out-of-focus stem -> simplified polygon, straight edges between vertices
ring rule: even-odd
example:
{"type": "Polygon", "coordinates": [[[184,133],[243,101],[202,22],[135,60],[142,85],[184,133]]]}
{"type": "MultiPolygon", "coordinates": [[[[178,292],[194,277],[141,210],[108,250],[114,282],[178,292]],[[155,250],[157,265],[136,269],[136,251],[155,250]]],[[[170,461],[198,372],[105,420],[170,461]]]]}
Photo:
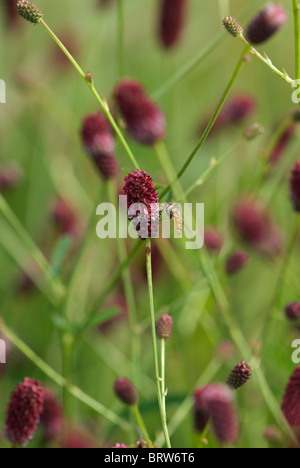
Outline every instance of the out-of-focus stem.
{"type": "Polygon", "coordinates": [[[137,424],[141,430],[144,438],[148,446],[148,448],[153,448],[153,446],[152,442],[150,438],[143,419],[141,415],[140,411],[137,405],[133,405],[131,408],[137,423],[137,424]]]}
{"type": "Polygon", "coordinates": [[[296,80],[300,79],[300,30],[299,11],[298,0],[292,0],[293,4],[294,24],[295,49],[295,78],[296,80]]]}

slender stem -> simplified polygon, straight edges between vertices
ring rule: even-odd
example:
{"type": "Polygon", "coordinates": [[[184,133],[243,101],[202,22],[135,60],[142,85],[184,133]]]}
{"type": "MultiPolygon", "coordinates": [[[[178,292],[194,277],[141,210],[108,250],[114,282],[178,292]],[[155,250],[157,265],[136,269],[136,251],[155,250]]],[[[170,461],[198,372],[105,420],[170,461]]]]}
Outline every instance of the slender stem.
{"type": "Polygon", "coordinates": [[[139,166],[120,129],[112,115],[109,109],[107,102],[103,99],[95,88],[92,80],[88,79],[86,75],[74,58],[43,19],[41,19],[40,22],[44,27],[72,64],[88,86],[92,92],[106,116],[111,124],[124,148],[128,155],[135,169],[139,169],[139,166]]]}
{"type": "MultiPolygon", "coordinates": [[[[127,306],[129,313],[129,320],[131,336],[130,343],[131,341],[131,354],[133,369],[132,379],[139,388],[140,365],[139,365],[141,350],[141,345],[137,329],[138,325],[137,309],[133,284],[129,267],[122,271],[122,277],[126,301],[127,306]]],[[[120,265],[126,260],[127,256],[125,240],[116,235],[116,241],[120,265]]],[[[109,198],[111,203],[116,206],[117,185],[115,181],[111,181],[108,185],[109,198]]],[[[118,225],[117,230],[118,232],[118,225]]]]}
{"type": "Polygon", "coordinates": [[[151,324],[152,340],[155,374],[157,390],[157,395],[160,413],[163,430],[167,447],[171,448],[170,438],[169,437],[167,423],[166,419],[166,415],[163,408],[159,370],[158,358],[157,341],[155,323],[154,297],[153,294],[152,270],[151,259],[151,240],[150,238],[146,240],[146,263],[148,284],[150,307],[150,314],[151,324]]]}
{"type": "Polygon", "coordinates": [[[24,247],[25,247],[29,254],[40,268],[42,271],[47,281],[51,286],[53,298],[57,304],[62,300],[65,293],[65,289],[61,282],[56,278],[54,276],[51,267],[41,251],[38,248],[32,239],[19,220],[10,208],[3,196],[0,193],[0,212],[7,221],[11,226],[20,238],[24,247]]]}
{"type": "Polygon", "coordinates": [[[181,200],[184,193],[179,180],[177,178],[176,172],[174,168],[172,160],[164,142],[160,141],[154,145],[154,148],[161,166],[163,170],[169,184],[170,188],[174,194],[177,200],[181,200]]]}
{"type": "Polygon", "coordinates": [[[114,424],[126,431],[130,430],[131,426],[127,421],[121,418],[110,410],[84,392],[79,388],[73,385],[71,385],[58,373],[44,361],[30,348],[8,327],[4,323],[3,321],[0,321],[0,331],[38,368],[47,376],[60,387],[65,387],[70,394],[102,416],[114,424]]]}
{"type": "Polygon", "coordinates": [[[170,189],[170,186],[177,180],[181,178],[188,168],[196,155],[206,140],[219,114],[222,109],[224,104],[227,99],[240,71],[245,63],[245,56],[248,52],[250,50],[250,46],[247,46],[243,52],[230,79],[230,80],[216,109],[202,136],[200,140],[192,152],[183,166],[178,173],[176,179],[164,190],[160,196],[162,198],[167,194],[170,189]]]}
{"type": "Polygon", "coordinates": [[[273,65],[272,61],[266,56],[261,55],[254,47],[249,44],[249,43],[243,35],[240,36],[243,42],[249,47],[249,51],[254,55],[266,65],[277,75],[289,84],[291,85],[294,83],[294,79],[293,79],[289,76],[285,70],[283,72],[273,65]]]}
{"type": "Polygon", "coordinates": [[[119,79],[121,79],[124,75],[124,56],[125,58],[124,49],[124,0],[118,0],[118,69],[119,79]]]}
{"type": "Polygon", "coordinates": [[[153,444],[150,438],[143,419],[139,409],[137,405],[132,405],[134,406],[131,406],[132,411],[136,420],[137,424],[141,430],[144,438],[147,444],[148,448],[153,448],[153,444]]]}
{"type": "Polygon", "coordinates": [[[293,2],[294,25],[295,49],[295,78],[296,80],[300,79],[300,30],[299,11],[298,0],[292,0],[293,2]]]}
{"type": "Polygon", "coordinates": [[[87,328],[92,321],[95,315],[99,311],[99,307],[103,304],[104,301],[114,288],[121,277],[123,272],[130,264],[135,257],[138,251],[142,244],[142,240],[137,241],[134,247],[122,264],[119,267],[116,271],[111,277],[110,281],[105,289],[98,298],[93,305],[89,314],[87,318],[82,325],[82,328],[87,328]]]}

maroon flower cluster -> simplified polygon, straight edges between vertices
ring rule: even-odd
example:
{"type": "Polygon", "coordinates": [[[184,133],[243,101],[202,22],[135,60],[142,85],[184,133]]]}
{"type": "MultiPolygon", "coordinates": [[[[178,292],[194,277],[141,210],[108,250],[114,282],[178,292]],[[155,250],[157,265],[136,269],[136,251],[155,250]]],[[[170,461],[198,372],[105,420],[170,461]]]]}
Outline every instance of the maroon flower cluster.
{"type": "Polygon", "coordinates": [[[171,336],[173,329],[173,320],[171,316],[167,314],[165,314],[159,318],[156,323],[156,334],[158,339],[163,339],[168,340],[171,336]]]}
{"type": "Polygon", "coordinates": [[[142,144],[151,146],[165,137],[166,131],[166,124],[165,117],[157,106],[147,95],[145,91],[139,82],[133,80],[125,79],[119,83],[115,90],[114,96],[119,109],[125,121],[129,133],[133,139],[142,144]]]}
{"type": "Polygon", "coordinates": [[[220,384],[213,384],[205,387],[197,389],[194,395],[194,400],[195,420],[197,431],[198,429],[201,433],[210,419],[211,419],[214,430],[218,439],[222,444],[233,443],[237,441],[239,433],[238,426],[238,421],[235,408],[233,402],[233,395],[230,389],[226,385],[220,384]]]}
{"type": "Polygon", "coordinates": [[[295,370],[293,374],[290,379],[285,392],[282,405],[282,410],[285,417],[290,425],[294,427],[300,426],[300,365],[295,370]]]}
{"type": "Polygon", "coordinates": [[[253,44],[260,44],[264,42],[274,35],[287,21],[288,17],[287,13],[282,5],[271,2],[267,3],[263,10],[255,17],[252,20],[248,26],[246,36],[249,42],[253,44]]]}
{"type": "Polygon", "coordinates": [[[166,48],[170,48],[174,46],[179,40],[181,36],[183,29],[185,20],[186,10],[188,0],[161,0],[160,14],[159,29],[159,36],[161,44],[166,48]]]}
{"type": "Polygon", "coordinates": [[[233,275],[237,273],[244,268],[247,264],[249,260],[249,259],[248,255],[244,252],[242,251],[238,251],[229,256],[229,257],[226,262],[226,271],[228,275],[233,275]]]}
{"type": "Polygon", "coordinates": [[[159,214],[158,195],[151,177],[143,171],[136,170],[126,176],[123,190],[125,195],[127,195],[127,204],[129,219],[136,222],[135,228],[142,240],[152,236],[154,237],[158,232],[159,222],[159,214]],[[137,211],[133,209],[133,204],[140,204],[137,211]],[[135,212],[131,212],[132,209],[135,212]]]}
{"type": "Polygon", "coordinates": [[[15,446],[21,445],[24,446],[31,440],[37,428],[43,408],[44,391],[39,382],[29,378],[25,378],[23,383],[19,384],[11,396],[7,411],[5,434],[8,440],[15,446]]]}
{"type": "Polygon", "coordinates": [[[138,400],[138,394],[136,389],[134,386],[127,378],[123,377],[119,377],[115,382],[114,386],[114,390],[116,395],[121,401],[127,405],[131,406],[136,404],[138,400]]]}
{"type": "Polygon", "coordinates": [[[231,372],[228,377],[227,382],[227,384],[231,389],[236,390],[240,388],[246,384],[250,379],[252,375],[252,371],[249,364],[245,361],[241,361],[231,372]]]}
{"type": "Polygon", "coordinates": [[[46,441],[52,441],[58,438],[58,437],[62,432],[64,419],[63,414],[63,410],[61,405],[55,396],[52,391],[46,388],[44,391],[44,401],[43,410],[41,414],[40,421],[41,425],[43,428],[46,441]]]}
{"type": "Polygon", "coordinates": [[[291,175],[290,186],[291,198],[294,208],[296,212],[300,212],[300,161],[298,161],[295,166],[293,170],[291,175]]]}
{"type": "Polygon", "coordinates": [[[115,149],[115,142],[110,124],[106,117],[98,112],[88,116],[84,119],[81,131],[82,142],[86,151],[92,158],[96,166],[104,178],[107,179],[116,177],[118,172],[118,164],[114,153],[115,149]]]}
{"type": "Polygon", "coordinates": [[[288,304],[285,309],[285,313],[287,318],[290,320],[296,320],[300,319],[300,302],[294,302],[289,304],[288,304]]]}

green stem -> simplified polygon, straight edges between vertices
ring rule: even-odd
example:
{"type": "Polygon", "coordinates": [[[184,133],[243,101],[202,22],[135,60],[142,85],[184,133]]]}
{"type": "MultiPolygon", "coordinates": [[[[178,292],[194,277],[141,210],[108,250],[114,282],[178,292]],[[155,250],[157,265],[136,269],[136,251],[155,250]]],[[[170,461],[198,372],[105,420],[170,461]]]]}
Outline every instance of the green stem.
{"type": "MultiPolygon", "coordinates": [[[[134,289],[130,272],[129,267],[122,271],[122,277],[126,301],[127,306],[129,313],[129,321],[131,336],[130,343],[131,341],[131,352],[133,371],[132,379],[139,388],[139,377],[140,373],[139,358],[141,354],[141,346],[138,330],[137,332],[138,324],[137,309],[136,305],[134,289]]],[[[127,256],[125,240],[116,235],[116,242],[120,264],[123,264],[126,260],[127,256]]],[[[110,203],[116,206],[117,185],[115,181],[111,181],[108,185],[108,188],[110,203]]],[[[119,226],[117,224],[117,232],[119,226]]]]}
{"type": "Polygon", "coordinates": [[[141,415],[140,411],[137,405],[132,405],[134,406],[131,406],[132,411],[136,420],[137,424],[141,430],[144,438],[147,444],[148,448],[153,448],[153,444],[150,438],[143,419],[141,415]]]}
{"type": "Polygon", "coordinates": [[[43,19],[39,21],[44,27],[72,64],[88,86],[92,92],[99,104],[112,126],[115,132],[128,155],[135,169],[139,169],[139,166],[120,129],[112,115],[109,109],[107,102],[103,99],[95,88],[92,80],[88,79],[86,75],[74,58],[43,19]]]}
{"type": "Polygon", "coordinates": [[[61,282],[56,278],[54,276],[51,267],[41,251],[38,248],[28,233],[24,228],[22,224],[10,208],[3,196],[0,193],[0,212],[10,225],[20,238],[23,245],[29,254],[39,267],[43,273],[47,281],[51,286],[52,293],[54,301],[58,304],[63,298],[65,293],[65,289],[61,282]]]}
{"type": "Polygon", "coordinates": [[[245,56],[248,52],[250,50],[250,46],[247,46],[243,52],[230,79],[230,80],[216,109],[202,136],[200,140],[192,152],[183,166],[178,173],[176,179],[164,190],[160,196],[161,199],[167,194],[171,187],[175,182],[181,178],[188,168],[196,155],[206,140],[219,114],[222,109],[224,104],[227,99],[234,84],[242,68],[245,63],[245,56]]]}
{"type": "Polygon", "coordinates": [[[1,320],[0,325],[0,330],[29,360],[57,385],[63,388],[65,387],[69,393],[77,399],[114,424],[126,431],[130,430],[131,426],[127,421],[121,418],[110,410],[84,392],[79,388],[73,385],[71,385],[58,373],[44,361],[30,348],[8,327],[1,320]]]}
{"type": "Polygon", "coordinates": [[[124,75],[124,56],[125,58],[124,49],[124,0],[118,0],[118,67],[119,81],[124,75]]]}
{"type": "Polygon", "coordinates": [[[163,411],[165,415],[166,413],[166,394],[165,375],[165,339],[161,339],[161,391],[162,399],[163,411]]]}
{"type": "Polygon", "coordinates": [[[150,307],[150,312],[151,326],[152,338],[153,354],[155,373],[156,382],[157,390],[157,395],[160,413],[163,430],[166,444],[168,448],[171,448],[170,438],[169,437],[167,424],[166,417],[163,406],[161,390],[161,385],[159,373],[159,366],[157,344],[155,321],[154,297],[153,294],[152,270],[151,257],[151,240],[149,237],[146,241],[146,263],[148,284],[150,307]]]}
{"type": "Polygon", "coordinates": [[[298,80],[300,79],[300,30],[299,11],[298,0],[292,0],[293,4],[294,24],[295,49],[295,79],[298,80]]]}
{"type": "Polygon", "coordinates": [[[266,65],[277,75],[289,84],[291,85],[294,83],[294,79],[293,79],[289,76],[285,70],[283,72],[273,65],[272,61],[266,56],[261,55],[254,47],[249,44],[249,43],[243,35],[240,36],[243,42],[249,47],[249,51],[254,55],[266,65]]]}
{"type": "Polygon", "coordinates": [[[174,194],[177,200],[181,200],[184,193],[179,180],[177,178],[176,172],[174,168],[172,160],[164,142],[160,141],[154,145],[154,148],[161,166],[167,179],[170,188],[174,194]]]}
{"type": "Polygon", "coordinates": [[[226,16],[230,14],[229,1],[230,0],[218,0],[219,6],[219,10],[221,19],[222,19],[226,16]]]}

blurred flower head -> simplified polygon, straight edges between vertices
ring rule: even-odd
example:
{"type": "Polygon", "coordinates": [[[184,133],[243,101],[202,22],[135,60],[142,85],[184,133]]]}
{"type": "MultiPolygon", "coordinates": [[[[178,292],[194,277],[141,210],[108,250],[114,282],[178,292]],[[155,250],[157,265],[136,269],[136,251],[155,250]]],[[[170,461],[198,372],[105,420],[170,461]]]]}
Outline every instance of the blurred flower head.
{"type": "Polygon", "coordinates": [[[125,121],[127,129],[132,138],[142,144],[151,146],[165,137],[166,131],[166,122],[163,114],[158,107],[147,95],[141,84],[137,81],[133,80],[125,79],[117,85],[114,94],[117,105],[125,121]]]}
{"type": "Polygon", "coordinates": [[[290,190],[291,198],[295,211],[299,213],[300,211],[300,161],[298,161],[295,165],[291,175],[290,184],[290,190]]]}
{"type": "Polygon", "coordinates": [[[286,317],[290,320],[296,320],[300,319],[300,302],[295,302],[288,304],[285,308],[285,313],[286,317]]]}
{"type": "Polygon", "coordinates": [[[9,404],[7,410],[7,414],[5,424],[5,430],[6,438],[15,446],[19,445],[26,446],[33,437],[38,425],[43,408],[44,391],[39,382],[29,378],[25,378],[23,382],[19,384],[11,395],[9,404]]]}
{"type": "Polygon", "coordinates": [[[292,427],[296,427],[300,426],[300,365],[295,370],[290,379],[285,391],[282,404],[282,410],[284,415],[288,422],[292,427]]]}
{"type": "Polygon", "coordinates": [[[222,235],[216,228],[212,227],[208,227],[205,229],[204,238],[204,243],[206,248],[211,251],[215,252],[219,252],[222,248],[224,244],[224,240],[222,235]]]}
{"type": "Polygon", "coordinates": [[[130,380],[124,377],[120,377],[118,378],[117,378],[114,384],[114,390],[117,397],[124,403],[129,406],[136,405],[138,400],[138,394],[136,389],[130,380]]]}
{"type": "Polygon", "coordinates": [[[164,48],[168,49],[175,46],[177,44],[181,37],[185,21],[188,0],[160,0],[159,27],[159,38],[161,43],[164,48]]]}
{"type": "Polygon", "coordinates": [[[42,427],[44,431],[46,441],[52,441],[58,438],[58,437],[62,432],[64,419],[63,414],[63,410],[61,405],[57,398],[51,390],[45,387],[44,392],[44,401],[43,410],[41,414],[40,421],[42,427]]]}
{"type": "Polygon", "coordinates": [[[249,257],[248,256],[245,252],[241,251],[237,251],[228,257],[225,268],[228,275],[233,275],[237,273],[245,267],[249,261],[249,257]]]}

